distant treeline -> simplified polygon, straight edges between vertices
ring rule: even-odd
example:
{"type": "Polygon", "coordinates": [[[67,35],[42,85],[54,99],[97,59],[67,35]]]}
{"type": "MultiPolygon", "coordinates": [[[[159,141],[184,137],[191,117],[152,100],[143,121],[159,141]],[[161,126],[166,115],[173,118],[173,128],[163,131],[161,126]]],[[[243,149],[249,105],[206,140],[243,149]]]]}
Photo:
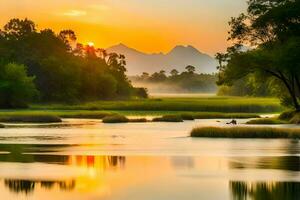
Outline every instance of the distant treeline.
{"type": "Polygon", "coordinates": [[[75,33],[71,30],[64,30],[57,34],[50,29],[46,29],[38,31],[34,22],[27,19],[11,19],[3,28],[0,32],[0,107],[16,107],[25,106],[33,100],[41,102],[73,102],[88,101],[104,99],[129,98],[135,96],[147,97],[145,89],[137,89],[132,86],[125,74],[126,70],[126,66],[125,56],[114,53],[107,54],[105,50],[101,49],[97,49],[92,46],[86,46],[77,42],[75,33]]]}
{"type": "Polygon", "coordinates": [[[142,75],[130,77],[134,85],[137,85],[143,87],[147,87],[150,92],[178,92],[201,93],[213,93],[217,91],[217,84],[216,86],[217,76],[214,74],[201,74],[195,73],[195,66],[187,66],[185,71],[180,73],[175,69],[172,70],[168,76],[167,71],[161,70],[160,72],[156,72],[152,74],[149,74],[145,72],[142,75]]]}

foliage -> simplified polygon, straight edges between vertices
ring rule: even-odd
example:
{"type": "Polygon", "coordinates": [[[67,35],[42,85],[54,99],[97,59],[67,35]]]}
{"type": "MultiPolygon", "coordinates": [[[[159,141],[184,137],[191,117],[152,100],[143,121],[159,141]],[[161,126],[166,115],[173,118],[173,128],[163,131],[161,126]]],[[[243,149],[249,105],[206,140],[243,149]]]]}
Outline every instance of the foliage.
{"type": "Polygon", "coordinates": [[[274,96],[275,90],[274,85],[272,79],[266,80],[262,80],[258,77],[253,75],[254,74],[249,74],[249,75],[242,78],[233,82],[232,85],[223,85],[219,86],[218,90],[217,95],[222,96],[248,96],[261,97],[274,96]]]}
{"type": "Polygon", "coordinates": [[[136,93],[125,74],[126,70],[125,65],[126,65],[125,56],[114,53],[107,54],[104,49],[98,49],[91,46],[84,46],[76,41],[77,37],[73,30],[63,30],[57,34],[50,29],[46,29],[38,31],[34,22],[27,19],[11,19],[0,32],[0,53],[1,57],[0,62],[4,65],[13,62],[25,65],[27,68],[29,76],[35,77],[34,82],[40,94],[40,100],[43,102],[77,102],[103,99],[124,98],[129,98],[136,93]]]}
{"type": "Polygon", "coordinates": [[[35,97],[36,97],[38,93],[33,82],[35,77],[28,77],[26,69],[24,65],[20,65],[13,63],[8,63],[10,64],[0,65],[0,106],[1,108],[24,107],[26,107],[29,102],[35,97]]]}
{"type": "Polygon", "coordinates": [[[231,27],[229,39],[234,42],[234,46],[229,48],[225,54],[217,54],[216,57],[219,61],[219,79],[218,84],[223,85],[231,85],[236,81],[250,74],[252,74],[258,77],[263,77],[264,83],[269,79],[276,79],[277,81],[273,82],[277,90],[279,97],[286,103],[291,103],[295,110],[300,110],[299,102],[300,88],[300,80],[299,82],[300,70],[299,62],[300,56],[300,1],[296,0],[249,0],[247,13],[242,14],[236,18],[232,18],[230,22],[231,27]],[[252,46],[245,50],[244,46],[252,46]]]}

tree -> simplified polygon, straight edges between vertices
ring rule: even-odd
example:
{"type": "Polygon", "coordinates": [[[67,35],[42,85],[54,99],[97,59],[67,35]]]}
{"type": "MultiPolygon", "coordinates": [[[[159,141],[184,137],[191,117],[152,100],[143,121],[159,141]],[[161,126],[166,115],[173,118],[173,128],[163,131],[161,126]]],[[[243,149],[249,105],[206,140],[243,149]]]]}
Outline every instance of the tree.
{"type": "Polygon", "coordinates": [[[10,63],[5,65],[0,65],[0,107],[3,108],[11,108],[26,107],[33,97],[37,96],[38,92],[36,89],[33,81],[35,77],[28,77],[27,74],[26,67],[23,65],[19,65],[14,63],[10,63]]]}
{"type": "Polygon", "coordinates": [[[40,101],[45,102],[55,102],[64,103],[93,100],[116,98],[128,98],[136,93],[126,75],[126,63],[125,56],[119,54],[113,53],[108,54],[105,50],[96,48],[92,46],[85,46],[77,42],[75,32],[71,30],[64,30],[57,34],[52,29],[36,30],[35,23],[27,19],[11,19],[0,32],[0,65],[5,65],[12,62],[25,65],[30,77],[35,77],[34,82],[38,91],[40,92],[40,101]]]}
{"type": "Polygon", "coordinates": [[[184,69],[186,69],[188,73],[193,74],[195,73],[196,69],[194,66],[190,65],[189,65],[184,69]]]}
{"type": "Polygon", "coordinates": [[[285,87],[277,87],[283,89],[278,92],[280,94],[288,94],[294,108],[298,111],[300,111],[299,99],[300,89],[300,0],[249,0],[247,13],[242,14],[236,18],[232,18],[229,24],[231,27],[229,39],[235,43],[234,47],[229,48],[227,52],[221,56],[217,55],[220,59],[219,74],[219,84],[224,84],[231,85],[234,81],[244,77],[249,74],[253,74],[267,78],[276,78],[279,84],[285,87]],[[245,51],[241,51],[241,47],[246,46],[252,46],[252,49],[245,51]]]}
{"type": "Polygon", "coordinates": [[[177,76],[179,74],[178,70],[174,69],[173,70],[172,69],[170,73],[171,75],[172,76],[177,76]]]}
{"type": "Polygon", "coordinates": [[[141,76],[142,81],[143,80],[147,80],[150,76],[149,73],[145,72],[143,72],[141,76]]]}
{"type": "Polygon", "coordinates": [[[26,19],[28,18],[23,19],[25,20],[17,19],[16,18],[11,20],[4,26],[4,34],[6,38],[13,39],[18,39],[22,37],[27,36],[35,32],[36,32],[36,27],[33,21],[26,19]]]}

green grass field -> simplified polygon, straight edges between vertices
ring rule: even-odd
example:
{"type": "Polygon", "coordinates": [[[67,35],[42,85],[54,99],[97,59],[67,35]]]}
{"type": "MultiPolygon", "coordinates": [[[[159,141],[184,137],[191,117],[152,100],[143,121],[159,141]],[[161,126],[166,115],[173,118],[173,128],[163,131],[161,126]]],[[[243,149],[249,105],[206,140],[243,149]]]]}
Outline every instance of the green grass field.
{"type": "Polygon", "coordinates": [[[280,105],[278,100],[273,98],[254,98],[232,97],[186,97],[184,98],[155,98],[144,100],[114,101],[101,101],[72,105],[53,104],[43,105],[31,105],[29,109],[15,110],[0,110],[0,120],[9,117],[14,118],[17,116],[30,117],[35,117],[48,115],[55,116],[62,118],[88,118],[101,119],[109,115],[114,115],[116,114],[128,116],[152,116],[175,115],[180,115],[189,116],[196,119],[229,118],[257,118],[260,113],[277,113],[282,111],[283,109],[280,105]]]}
{"type": "Polygon", "coordinates": [[[161,111],[167,114],[169,114],[165,112],[172,112],[177,111],[184,112],[219,112],[242,113],[268,113],[279,112],[283,110],[283,109],[280,105],[278,100],[274,98],[256,98],[234,97],[202,97],[198,98],[194,97],[187,98],[161,98],[142,100],[118,101],[100,101],[80,104],[78,105],[62,105],[58,104],[44,105],[32,105],[30,109],[45,110],[89,110],[112,111],[127,111],[134,112],[147,111],[151,112],[156,111],[161,111]]]}

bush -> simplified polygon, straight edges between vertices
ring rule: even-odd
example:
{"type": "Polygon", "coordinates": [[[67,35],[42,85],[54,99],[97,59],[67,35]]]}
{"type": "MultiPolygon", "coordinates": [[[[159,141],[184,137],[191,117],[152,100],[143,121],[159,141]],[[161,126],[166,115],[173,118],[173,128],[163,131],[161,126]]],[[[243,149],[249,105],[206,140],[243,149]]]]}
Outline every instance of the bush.
{"type": "Polygon", "coordinates": [[[145,98],[145,99],[149,97],[148,93],[147,88],[134,88],[135,92],[135,95],[140,98],[145,98]]]}
{"type": "Polygon", "coordinates": [[[33,101],[33,97],[36,97],[38,93],[33,82],[34,77],[28,77],[26,68],[24,65],[20,65],[13,63],[8,64],[0,66],[0,107],[3,108],[14,108],[27,107],[29,102],[33,101]]]}
{"type": "Polygon", "coordinates": [[[0,128],[5,128],[5,125],[1,124],[0,123],[0,128]]]}
{"type": "Polygon", "coordinates": [[[179,115],[164,115],[164,116],[156,118],[155,118],[151,121],[156,122],[183,122],[183,120],[181,116],[179,115]]]}

